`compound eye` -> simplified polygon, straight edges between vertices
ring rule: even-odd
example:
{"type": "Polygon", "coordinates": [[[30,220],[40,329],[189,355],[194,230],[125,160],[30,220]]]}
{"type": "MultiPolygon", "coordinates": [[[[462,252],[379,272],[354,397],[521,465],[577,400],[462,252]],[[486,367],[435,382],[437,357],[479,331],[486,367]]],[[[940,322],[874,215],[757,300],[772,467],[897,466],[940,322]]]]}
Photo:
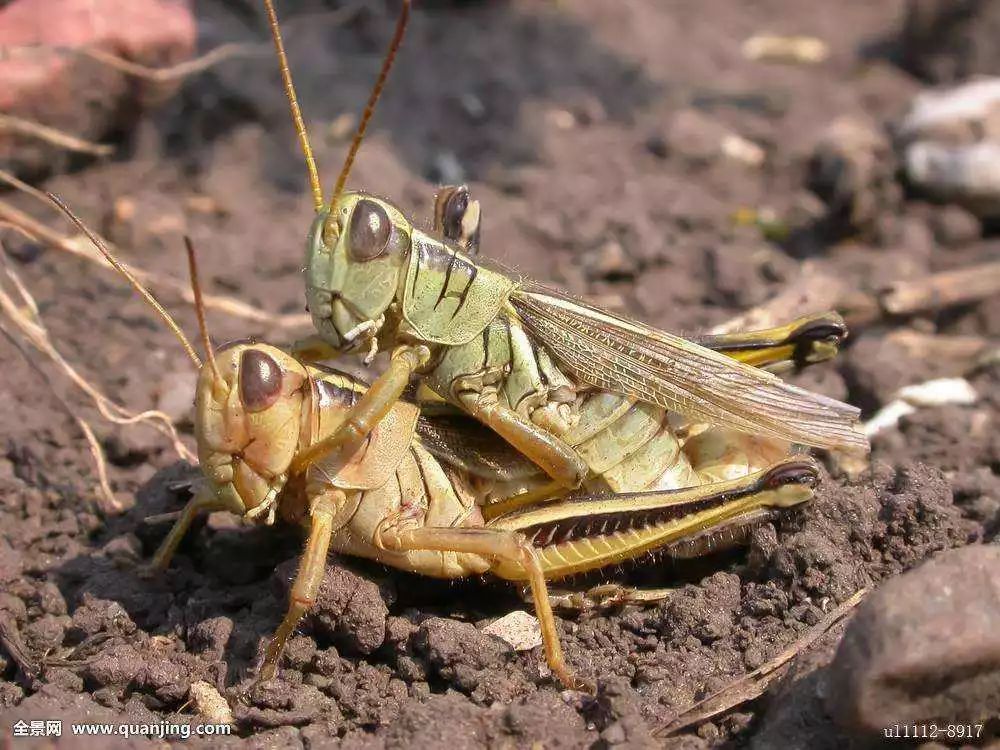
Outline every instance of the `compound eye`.
{"type": "Polygon", "coordinates": [[[384,208],[377,203],[367,199],[360,199],[356,205],[351,218],[349,232],[349,252],[354,259],[363,262],[373,260],[384,253],[388,245],[392,228],[389,218],[384,208]]]}
{"type": "Polygon", "coordinates": [[[812,462],[798,461],[771,469],[763,478],[764,485],[771,490],[785,485],[798,484],[810,486],[815,486],[818,482],[818,473],[816,467],[812,462]]]}
{"type": "Polygon", "coordinates": [[[462,223],[469,205],[469,191],[464,185],[453,190],[446,198],[443,206],[441,219],[444,236],[449,239],[456,240],[461,239],[463,230],[462,223]]]}
{"type": "Polygon", "coordinates": [[[256,349],[247,349],[241,354],[239,381],[241,400],[245,409],[251,413],[266,409],[276,402],[281,393],[283,376],[278,363],[266,353],[256,349]]]}

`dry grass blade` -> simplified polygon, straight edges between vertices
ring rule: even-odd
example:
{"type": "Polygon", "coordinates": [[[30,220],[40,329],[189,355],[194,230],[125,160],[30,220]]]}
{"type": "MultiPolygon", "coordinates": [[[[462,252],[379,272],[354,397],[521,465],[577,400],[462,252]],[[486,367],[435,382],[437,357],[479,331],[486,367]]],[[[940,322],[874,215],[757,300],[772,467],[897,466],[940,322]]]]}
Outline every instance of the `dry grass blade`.
{"type": "MultiPolygon", "coordinates": [[[[105,260],[84,237],[74,237],[61,234],[25,213],[0,200],[0,221],[15,227],[56,248],[91,262],[104,269],[111,270],[105,260]]],[[[284,328],[300,328],[310,325],[310,316],[303,314],[286,315],[274,314],[256,309],[237,299],[222,295],[203,295],[203,301],[206,307],[263,325],[284,328]]],[[[155,289],[168,290],[177,295],[190,304],[194,305],[194,298],[188,284],[174,277],[149,271],[127,264],[123,264],[142,283],[155,289]]],[[[48,205],[52,205],[44,194],[10,174],[0,169],[0,180],[36,197],[48,205]]],[[[104,242],[118,254],[113,244],[104,242]]]]}
{"type": "Polygon", "coordinates": [[[79,427],[87,442],[96,466],[98,477],[99,494],[102,499],[101,506],[104,513],[120,513],[123,509],[111,489],[107,473],[106,461],[101,447],[88,423],[80,417],[64,399],[59,395],[47,374],[34,360],[30,354],[4,325],[0,322],[0,332],[22,356],[27,363],[38,375],[50,391],[55,401],[60,407],[79,427]]]}
{"type": "Polygon", "coordinates": [[[43,124],[10,115],[0,114],[0,132],[11,132],[32,137],[47,142],[60,148],[76,152],[90,154],[96,156],[107,156],[113,153],[113,147],[106,144],[95,143],[43,124]]]}
{"type": "Polygon", "coordinates": [[[697,724],[761,696],[769,686],[784,673],[786,665],[798,654],[805,650],[851,612],[862,600],[867,592],[866,588],[858,591],[827,615],[823,620],[807,631],[804,635],[775,657],[757,669],[696,703],[656,729],[653,735],[663,738],[674,734],[692,725],[697,724]]]}
{"type": "MultiPolygon", "coordinates": [[[[153,67],[140,64],[108,52],[92,48],[42,44],[0,45],[0,60],[49,54],[83,57],[112,68],[124,74],[158,83],[171,82],[197,74],[227,60],[271,55],[271,49],[268,43],[252,43],[228,43],[222,44],[195,58],[168,67],[153,67]]],[[[312,26],[324,22],[331,26],[340,25],[353,19],[366,7],[363,1],[334,10],[302,14],[286,22],[286,27],[290,28],[308,24],[312,26]]]]}
{"type": "Polygon", "coordinates": [[[159,83],[175,81],[201,72],[222,61],[238,57],[258,56],[264,54],[260,44],[245,44],[229,43],[218,46],[202,56],[166,68],[155,68],[139,64],[101,50],[84,48],[73,51],[77,54],[113,68],[125,74],[159,83]]]}
{"type": "MultiPolygon", "coordinates": [[[[114,424],[123,425],[147,423],[170,440],[174,450],[182,460],[194,462],[194,456],[182,443],[170,418],[163,412],[152,410],[134,414],[103,394],[66,361],[52,343],[47,330],[38,316],[37,304],[17,275],[6,264],[0,254],[0,262],[10,283],[14,286],[22,301],[19,305],[0,287],[0,311],[6,315],[29,343],[56,365],[73,384],[89,397],[103,417],[114,424]]],[[[90,432],[87,440],[96,446],[96,440],[92,441],[90,432]]]]}
{"type": "Polygon", "coordinates": [[[24,674],[30,679],[34,679],[39,671],[39,666],[30,656],[27,649],[20,637],[13,615],[5,611],[0,611],[0,643],[24,674]]]}
{"type": "Polygon", "coordinates": [[[69,55],[87,58],[131,76],[160,83],[178,80],[203,71],[225,60],[242,57],[258,56],[268,53],[264,45],[253,43],[227,43],[214,48],[202,56],[168,67],[152,67],[133,62],[108,52],[92,48],[38,44],[34,45],[10,45],[0,49],[0,59],[9,59],[34,55],[39,53],[69,55]]]}

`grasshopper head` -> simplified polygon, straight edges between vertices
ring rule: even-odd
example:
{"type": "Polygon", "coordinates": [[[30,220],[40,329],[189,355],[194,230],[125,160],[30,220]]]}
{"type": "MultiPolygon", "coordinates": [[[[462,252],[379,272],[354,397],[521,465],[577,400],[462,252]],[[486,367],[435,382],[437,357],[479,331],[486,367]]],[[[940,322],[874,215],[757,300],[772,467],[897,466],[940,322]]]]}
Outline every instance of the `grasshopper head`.
{"type": "Polygon", "coordinates": [[[219,378],[208,365],[201,369],[197,388],[195,426],[200,464],[204,474],[219,497],[228,501],[235,511],[252,514],[255,509],[269,510],[287,478],[287,471],[298,444],[304,386],[308,376],[303,366],[283,351],[269,345],[240,342],[223,347],[215,356],[219,378]]]}
{"type": "Polygon", "coordinates": [[[320,213],[310,233],[307,258],[307,303],[317,330],[329,343],[343,350],[360,348],[373,340],[405,274],[410,251],[412,226],[400,211],[387,201],[360,192],[345,192],[337,199],[329,213],[320,213]]]}

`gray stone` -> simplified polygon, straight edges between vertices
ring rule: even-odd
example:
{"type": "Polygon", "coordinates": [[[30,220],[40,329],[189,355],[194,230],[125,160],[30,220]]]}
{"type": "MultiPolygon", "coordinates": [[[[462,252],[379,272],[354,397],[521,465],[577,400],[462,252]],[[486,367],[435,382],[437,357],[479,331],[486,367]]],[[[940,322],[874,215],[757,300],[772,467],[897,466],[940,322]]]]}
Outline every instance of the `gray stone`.
{"type": "Polygon", "coordinates": [[[895,724],[970,723],[997,716],[1000,696],[1000,547],[979,545],[948,551],[898,578],[890,580],[862,604],[848,628],[831,666],[826,704],[835,720],[847,730],[866,735],[880,735],[883,729],[895,724]]]}

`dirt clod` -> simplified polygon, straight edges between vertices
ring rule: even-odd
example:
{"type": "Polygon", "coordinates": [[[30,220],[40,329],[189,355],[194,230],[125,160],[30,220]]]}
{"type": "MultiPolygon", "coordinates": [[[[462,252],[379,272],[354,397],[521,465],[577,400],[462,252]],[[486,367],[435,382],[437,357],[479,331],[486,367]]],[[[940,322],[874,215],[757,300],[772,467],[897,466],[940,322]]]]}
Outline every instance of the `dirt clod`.
{"type": "MultiPolygon", "coordinates": [[[[328,566],[311,619],[318,632],[333,641],[335,645],[353,653],[369,654],[381,646],[385,639],[385,624],[390,606],[395,599],[395,594],[392,584],[387,581],[380,584],[345,567],[333,564],[328,566]]],[[[276,568],[275,576],[282,584],[286,594],[298,565],[297,560],[291,560],[276,568]]]]}
{"type": "MultiPolygon", "coordinates": [[[[67,389],[109,456],[109,481],[126,512],[107,518],[96,508],[94,466],[80,435],[31,367],[0,337],[0,622],[13,647],[0,647],[0,731],[19,718],[121,722],[202,721],[190,699],[200,683],[216,689],[233,711],[234,737],[187,741],[191,747],[496,748],[519,747],[844,747],[851,738],[833,722],[824,699],[840,628],[799,655],[768,693],[666,739],[657,727],[775,658],[861,588],[876,590],[943,550],[996,540],[1000,529],[1000,375],[987,356],[1000,336],[1000,302],[987,299],[886,318],[872,305],[848,308],[863,317],[834,361],[787,377],[874,414],[904,386],[943,376],[966,377],[980,400],[919,409],[875,438],[872,469],[850,480],[831,467],[810,504],[752,530],[749,550],[721,548],[700,560],[646,559],[607,573],[607,582],[669,590],[656,604],[560,613],[556,624],[570,669],[597,684],[596,698],[563,691],[537,647],[520,651],[483,632],[484,624],[529,607],[506,582],[426,580],[364,561],[331,555],[316,607],[291,638],[275,681],[251,690],[264,647],[285,612],[303,544],[298,528],[246,526],[229,513],[196,520],[164,575],[141,575],[199,474],[148,428],[109,426],[67,389]]],[[[701,333],[779,295],[787,319],[839,305],[850,294],[876,295],[892,284],[997,261],[996,226],[952,206],[925,203],[904,186],[889,144],[923,83],[898,67],[890,49],[901,33],[901,2],[625,3],[579,0],[573,3],[414,3],[413,22],[347,184],[387,196],[426,230],[436,186],[427,175],[463,175],[484,211],[483,255],[674,333],[701,333]],[[808,33],[830,52],[821,65],[781,65],[744,57],[743,42],[764,33],[808,33]],[[832,125],[842,121],[858,126],[848,137],[832,125]]],[[[263,54],[226,61],[182,82],[175,98],[158,110],[106,112],[106,101],[135,101],[114,82],[81,73],[72,106],[95,105],[92,121],[117,151],[114,160],[44,163],[53,175],[40,183],[119,244],[124,261],[182,280],[182,233],[198,245],[206,292],[231,294],[260,312],[302,313],[302,244],[314,212],[259,2],[170,2],[197,22],[199,51],[230,41],[260,45],[263,54]],[[107,132],[108,113],[123,132],[107,132]]],[[[15,253],[9,263],[36,297],[54,342],[83,375],[135,411],[160,406],[174,416],[189,447],[192,368],[174,338],[115,275],[0,228],[15,253]]],[[[327,193],[392,31],[394,3],[285,0],[278,5],[299,94],[327,193]]],[[[215,343],[251,336],[283,344],[307,333],[212,310],[208,320],[215,343]]],[[[926,48],[959,71],[965,51],[943,24],[926,48]]],[[[47,207],[11,191],[0,197],[62,233],[72,231],[47,207]]],[[[191,308],[166,288],[153,289],[190,336],[198,329],[191,308]]],[[[986,61],[995,37],[988,25],[963,28],[989,42],[968,52],[986,61]]]]}

